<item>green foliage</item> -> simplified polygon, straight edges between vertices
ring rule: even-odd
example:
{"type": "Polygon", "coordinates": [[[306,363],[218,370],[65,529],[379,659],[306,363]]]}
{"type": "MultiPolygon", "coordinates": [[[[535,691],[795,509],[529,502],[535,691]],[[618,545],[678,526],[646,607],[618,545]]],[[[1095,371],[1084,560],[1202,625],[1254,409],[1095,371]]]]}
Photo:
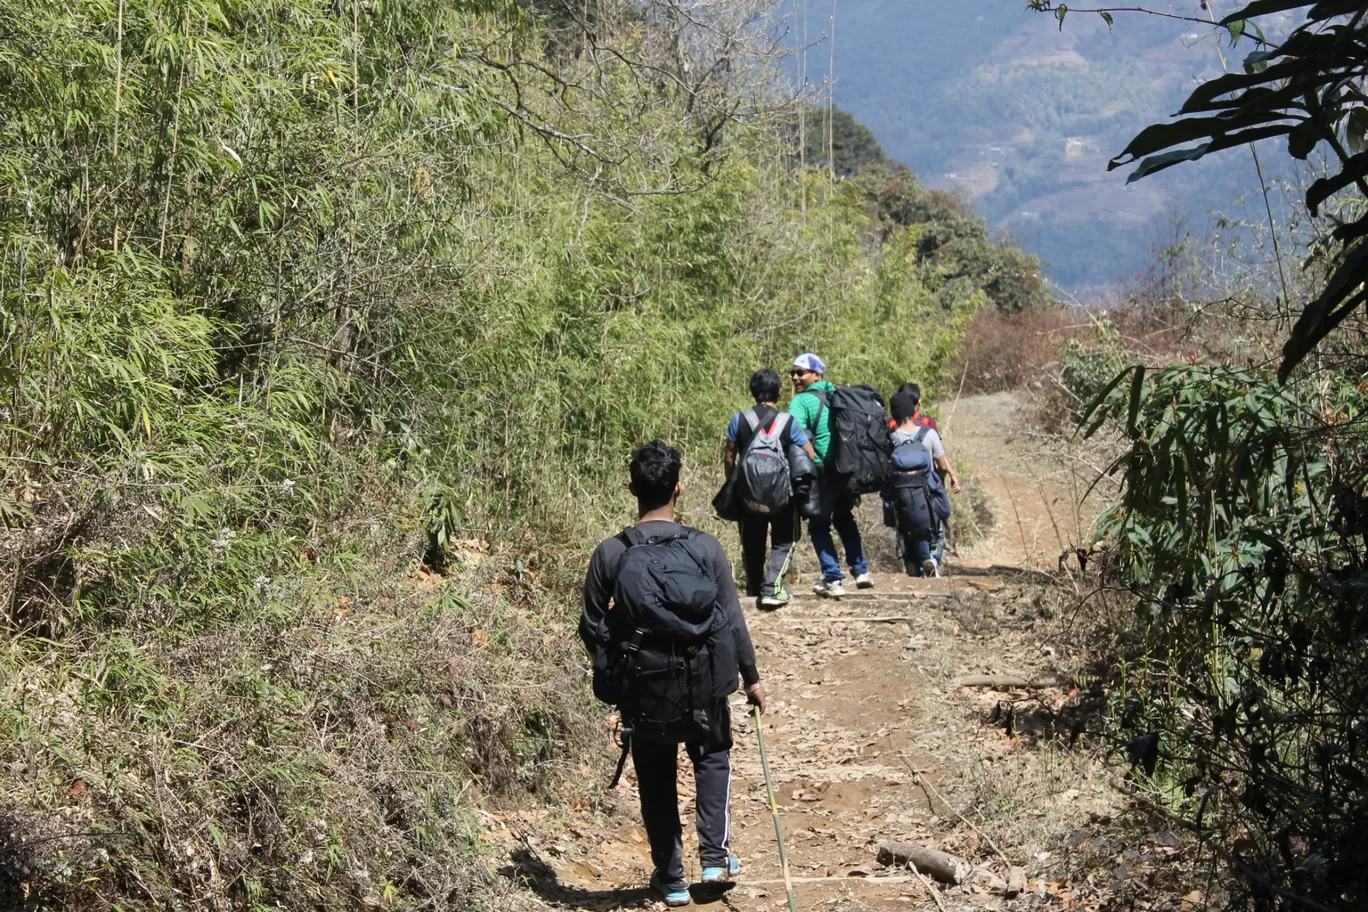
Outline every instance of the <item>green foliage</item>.
{"type": "MultiPolygon", "coordinates": [[[[468,908],[479,903],[468,795],[581,787],[560,779],[593,725],[568,620],[580,552],[629,518],[620,469],[631,447],[655,435],[683,446],[691,467],[707,466],[754,369],[811,348],[825,355],[838,382],[934,384],[994,285],[996,248],[968,215],[959,224],[977,243],[925,250],[925,224],[884,220],[865,185],[795,171],[781,135],[689,108],[693,96],[630,65],[658,51],[661,24],[619,10],[604,20],[620,55],[589,60],[563,18],[554,36],[537,30],[547,8],[405,0],[334,6],[291,3],[0,3],[0,382],[0,517],[7,629],[0,762],[27,772],[0,789],[0,800],[50,849],[21,875],[49,907],[116,904],[127,911],[187,904],[251,909],[468,908]]],[[[729,97],[734,109],[757,105],[765,85],[729,97]]]]}
{"type": "Polygon", "coordinates": [[[847,111],[836,106],[830,113],[825,107],[814,107],[808,111],[805,124],[806,136],[806,160],[811,166],[826,167],[834,162],[835,175],[842,177],[852,177],[867,167],[881,168],[888,164],[888,157],[871,130],[847,111]]]}
{"type": "Polygon", "coordinates": [[[1336,172],[1315,181],[1306,190],[1305,201],[1312,215],[1340,192],[1352,189],[1359,204],[1339,218],[1320,249],[1328,276],[1318,295],[1305,306],[1285,346],[1280,374],[1283,379],[1332,331],[1368,301],[1363,285],[1368,276],[1368,215],[1361,203],[1368,194],[1368,154],[1346,148],[1362,141],[1363,106],[1368,99],[1356,85],[1368,60],[1368,26],[1360,3],[1343,1],[1311,3],[1256,0],[1222,20],[1234,43],[1246,36],[1256,48],[1244,58],[1243,70],[1208,81],[1193,91],[1173,122],[1151,125],[1138,134],[1108,168],[1139,162],[1129,178],[1134,181],[1187,161],[1195,161],[1220,150],[1285,136],[1290,157],[1304,161],[1323,143],[1334,155],[1336,172]],[[1251,20],[1261,15],[1286,15],[1306,9],[1305,20],[1274,46],[1251,20]]]}
{"type": "Polygon", "coordinates": [[[999,310],[1008,313],[1051,305],[1053,301],[1041,277],[1041,262],[1011,241],[996,243],[989,240],[986,223],[945,194],[921,187],[912,173],[903,167],[887,171],[869,172],[858,181],[877,206],[878,218],[886,235],[905,228],[915,236],[918,264],[939,277],[942,285],[980,287],[999,310]]]}
{"type": "Polygon", "coordinates": [[[1071,395],[1075,419],[1083,418],[1086,408],[1094,402],[1118,373],[1129,356],[1118,329],[1104,311],[1091,316],[1095,337],[1085,342],[1078,338],[1066,339],[1060,353],[1060,381],[1065,390],[1071,395]]]}
{"type": "Polygon", "coordinates": [[[1363,611],[1365,456],[1361,426],[1368,412],[1363,386],[1336,378],[1284,388],[1268,372],[1185,365],[1150,373],[1138,367],[1117,375],[1086,420],[1125,428],[1131,443],[1112,469],[1122,473],[1125,497],[1102,520],[1101,531],[1111,545],[1121,579],[1138,595],[1143,637],[1138,660],[1124,669],[1116,716],[1134,734],[1162,732],[1163,779],[1176,810],[1233,858],[1253,908],[1359,908],[1368,897],[1368,854],[1365,716],[1368,658],[1363,611]]]}

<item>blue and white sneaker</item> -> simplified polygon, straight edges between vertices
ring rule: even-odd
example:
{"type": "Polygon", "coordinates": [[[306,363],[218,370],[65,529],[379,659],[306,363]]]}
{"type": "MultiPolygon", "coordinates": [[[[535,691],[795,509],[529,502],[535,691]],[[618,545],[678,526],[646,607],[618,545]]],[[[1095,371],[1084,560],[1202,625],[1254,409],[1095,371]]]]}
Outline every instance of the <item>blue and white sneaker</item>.
{"type": "Polygon", "coordinates": [[[650,888],[661,896],[666,906],[671,908],[687,906],[691,901],[691,896],[686,885],[677,885],[673,887],[666,887],[661,878],[659,872],[654,872],[649,883],[650,888]]]}
{"type": "Polygon", "coordinates": [[[702,874],[702,882],[706,884],[721,883],[739,875],[742,869],[742,863],[740,859],[734,856],[729,856],[726,866],[704,866],[702,874]]]}

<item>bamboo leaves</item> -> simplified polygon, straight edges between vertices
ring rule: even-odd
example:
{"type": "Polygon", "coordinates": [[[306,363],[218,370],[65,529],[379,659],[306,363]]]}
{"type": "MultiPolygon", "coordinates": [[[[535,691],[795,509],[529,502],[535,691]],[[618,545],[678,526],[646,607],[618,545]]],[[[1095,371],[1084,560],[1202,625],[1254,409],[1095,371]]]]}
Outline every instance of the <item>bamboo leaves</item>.
{"type": "MultiPolygon", "coordinates": [[[[1292,834],[1305,842],[1279,864],[1309,856],[1325,860],[1326,867],[1358,863],[1344,836],[1362,833],[1362,820],[1345,806],[1363,792],[1364,779],[1306,763],[1309,741],[1356,759],[1345,765],[1362,767],[1363,750],[1350,717],[1362,703],[1368,656],[1361,647],[1363,451],[1360,429],[1367,389],[1343,380],[1282,386],[1269,372],[1187,365],[1149,372],[1145,386],[1113,384],[1096,408],[1103,418],[1130,431],[1129,451],[1122,457],[1125,504],[1103,517],[1103,533],[1113,546],[1119,575],[1133,590],[1144,629],[1144,660],[1161,671],[1126,683],[1144,707],[1144,724],[1187,746],[1185,758],[1171,758],[1169,775],[1196,783],[1231,802],[1224,813],[1241,824],[1242,839],[1273,845],[1292,834]]],[[[1297,875],[1297,890],[1317,903],[1361,901],[1362,892],[1318,870],[1297,875]]],[[[1286,876],[1271,865],[1249,876],[1257,886],[1286,876]]]]}

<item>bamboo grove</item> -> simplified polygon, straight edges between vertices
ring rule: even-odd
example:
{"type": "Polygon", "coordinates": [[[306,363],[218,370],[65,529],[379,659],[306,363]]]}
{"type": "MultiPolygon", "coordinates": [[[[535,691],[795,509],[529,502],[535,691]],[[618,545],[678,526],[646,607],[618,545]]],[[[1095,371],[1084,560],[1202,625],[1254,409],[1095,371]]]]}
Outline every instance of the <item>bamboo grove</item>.
{"type": "Polygon", "coordinates": [[[1032,259],[988,242],[983,224],[920,188],[911,173],[880,164],[847,181],[798,163],[791,124],[806,95],[785,89],[781,22],[744,0],[599,4],[268,0],[0,0],[0,503],[6,634],[0,653],[0,762],[16,773],[0,787],[0,903],[14,908],[469,908],[481,903],[469,802],[479,793],[562,789],[588,722],[564,620],[571,608],[556,568],[621,513],[616,471],[630,446],[653,434],[680,442],[694,465],[705,465],[751,370],[809,348],[831,353],[838,380],[936,382],[976,310],[1042,298],[1032,259]],[[442,585],[424,585],[421,563],[452,573],[442,585]]]}

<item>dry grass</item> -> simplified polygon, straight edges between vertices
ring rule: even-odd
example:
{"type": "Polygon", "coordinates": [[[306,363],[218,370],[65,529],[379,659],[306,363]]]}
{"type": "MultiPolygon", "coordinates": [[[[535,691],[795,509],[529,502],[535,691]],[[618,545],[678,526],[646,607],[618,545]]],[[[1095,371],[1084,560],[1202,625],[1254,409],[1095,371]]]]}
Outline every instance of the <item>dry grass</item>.
{"type": "Polygon", "coordinates": [[[0,763],[9,773],[0,789],[0,903],[4,908],[151,909],[159,897],[175,895],[186,909],[285,909],[408,906],[438,910],[471,908],[480,892],[468,860],[483,850],[468,807],[483,796],[555,793],[578,762],[587,724],[574,639],[567,635],[564,588],[550,588],[535,560],[515,574],[513,554],[490,554],[474,539],[455,546],[449,579],[419,569],[422,538],[387,543],[370,516],[334,531],[316,568],[262,581],[254,603],[221,624],[131,627],[44,644],[16,635],[0,646],[3,680],[0,763]],[[4,903],[17,890],[27,901],[4,903]]]}
{"type": "Polygon", "coordinates": [[[945,370],[948,376],[964,376],[964,394],[992,393],[1032,387],[1058,362],[1060,346],[1079,330],[1077,318],[1065,309],[1038,309],[1009,314],[990,308],[982,311],[971,320],[956,362],[945,370]]]}

